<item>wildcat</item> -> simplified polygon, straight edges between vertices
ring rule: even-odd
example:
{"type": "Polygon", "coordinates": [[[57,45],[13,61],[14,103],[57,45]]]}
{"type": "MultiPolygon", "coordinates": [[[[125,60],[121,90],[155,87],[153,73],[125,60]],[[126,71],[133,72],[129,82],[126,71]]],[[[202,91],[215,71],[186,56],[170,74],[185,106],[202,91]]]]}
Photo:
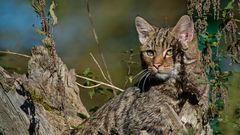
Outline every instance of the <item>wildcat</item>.
{"type": "Polygon", "coordinates": [[[185,69],[181,69],[181,65],[189,65],[195,62],[200,58],[199,55],[200,54],[197,49],[197,45],[196,40],[194,36],[194,25],[189,16],[185,15],[186,16],[182,16],[174,28],[159,28],[149,24],[147,21],[140,17],[136,17],[135,22],[137,31],[139,36],[139,40],[141,44],[140,48],[143,71],[144,75],[140,80],[139,83],[143,82],[142,90],[145,90],[146,79],[151,79],[157,82],[164,82],[170,78],[174,78],[179,80],[180,75],[178,74],[185,69]],[[185,54],[179,54],[183,52],[185,54]]]}
{"type": "Polygon", "coordinates": [[[79,135],[108,135],[112,134],[125,135],[138,135],[142,134],[153,135],[171,135],[182,134],[191,130],[192,134],[201,135],[208,135],[212,133],[206,118],[207,108],[208,110],[207,95],[209,90],[209,86],[198,81],[201,80],[207,80],[201,60],[201,54],[198,50],[196,37],[194,33],[194,26],[190,17],[185,15],[180,18],[176,25],[172,28],[159,28],[150,24],[144,19],[140,17],[136,17],[135,22],[138,35],[139,36],[141,57],[143,70],[139,73],[143,76],[139,79],[139,83],[138,87],[131,87],[101,107],[94,115],[92,119],[84,123],[84,128],[77,133],[79,135]]]}

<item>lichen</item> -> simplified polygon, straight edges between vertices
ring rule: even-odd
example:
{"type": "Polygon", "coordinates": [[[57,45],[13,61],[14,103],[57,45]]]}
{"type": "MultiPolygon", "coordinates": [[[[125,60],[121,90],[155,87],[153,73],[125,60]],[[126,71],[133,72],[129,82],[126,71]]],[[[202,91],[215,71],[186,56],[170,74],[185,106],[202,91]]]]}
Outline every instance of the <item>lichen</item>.
{"type": "Polygon", "coordinates": [[[60,110],[59,109],[51,105],[49,105],[51,104],[47,102],[42,96],[37,94],[34,89],[30,89],[32,90],[29,90],[31,97],[34,102],[39,104],[43,106],[45,110],[50,111],[58,110],[56,111],[60,110]]]}

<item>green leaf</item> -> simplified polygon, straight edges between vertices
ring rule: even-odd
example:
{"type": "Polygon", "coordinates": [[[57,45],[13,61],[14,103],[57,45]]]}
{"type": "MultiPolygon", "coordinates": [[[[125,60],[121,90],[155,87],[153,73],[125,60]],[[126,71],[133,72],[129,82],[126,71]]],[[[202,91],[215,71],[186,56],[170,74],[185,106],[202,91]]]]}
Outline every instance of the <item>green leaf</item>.
{"type": "Polygon", "coordinates": [[[95,91],[96,95],[97,93],[101,94],[105,94],[104,90],[105,89],[101,87],[97,87],[96,89],[95,87],[95,91]]]}
{"type": "Polygon", "coordinates": [[[218,122],[216,118],[212,118],[211,120],[210,118],[210,125],[213,130],[213,131],[215,134],[220,133],[220,130],[218,126],[218,122]]]}
{"type": "Polygon", "coordinates": [[[235,63],[240,64],[240,60],[236,57],[238,56],[233,55],[229,55],[231,58],[235,63]]]}
{"type": "Polygon", "coordinates": [[[40,16],[42,11],[43,11],[43,7],[37,2],[34,1],[36,0],[32,0],[32,7],[36,13],[40,16]]]}
{"type": "Polygon", "coordinates": [[[130,83],[133,83],[133,76],[129,76],[128,78],[130,83]]]}
{"type": "Polygon", "coordinates": [[[86,82],[85,80],[84,86],[90,86],[91,84],[91,82],[87,80],[86,82]]]}
{"type": "Polygon", "coordinates": [[[38,28],[34,25],[32,26],[35,32],[41,35],[46,35],[46,33],[39,28],[38,28]]]}
{"type": "Polygon", "coordinates": [[[88,119],[88,116],[82,113],[77,113],[77,116],[83,119],[88,119]]]}
{"type": "Polygon", "coordinates": [[[57,24],[58,20],[57,16],[56,16],[54,11],[56,7],[55,3],[53,0],[50,6],[49,13],[52,19],[52,25],[55,26],[57,24]]]}
{"type": "Polygon", "coordinates": [[[211,46],[218,46],[220,44],[217,42],[212,42],[211,46]]]}
{"type": "Polygon", "coordinates": [[[222,13],[223,18],[225,18],[227,13],[226,13],[225,9],[222,13]]]}
{"type": "Polygon", "coordinates": [[[92,75],[92,73],[90,69],[91,68],[87,68],[83,71],[83,75],[86,76],[92,75]]]}
{"type": "Polygon", "coordinates": [[[233,9],[233,6],[234,0],[230,1],[224,9],[233,9]]]}
{"type": "Polygon", "coordinates": [[[92,99],[95,94],[96,94],[95,91],[96,90],[89,90],[88,95],[89,93],[90,98],[92,99]]]}

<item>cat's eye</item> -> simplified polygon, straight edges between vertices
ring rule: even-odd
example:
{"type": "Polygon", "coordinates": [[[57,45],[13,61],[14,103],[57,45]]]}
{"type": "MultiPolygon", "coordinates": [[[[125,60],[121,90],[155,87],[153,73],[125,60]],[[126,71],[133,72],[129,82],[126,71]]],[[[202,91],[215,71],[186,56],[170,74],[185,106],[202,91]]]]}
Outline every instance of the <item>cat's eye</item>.
{"type": "Polygon", "coordinates": [[[166,53],[166,56],[170,56],[170,58],[173,54],[173,53],[172,49],[168,49],[166,53]]]}
{"type": "Polygon", "coordinates": [[[146,52],[147,56],[152,57],[154,56],[154,51],[150,50],[147,50],[146,52]]]}

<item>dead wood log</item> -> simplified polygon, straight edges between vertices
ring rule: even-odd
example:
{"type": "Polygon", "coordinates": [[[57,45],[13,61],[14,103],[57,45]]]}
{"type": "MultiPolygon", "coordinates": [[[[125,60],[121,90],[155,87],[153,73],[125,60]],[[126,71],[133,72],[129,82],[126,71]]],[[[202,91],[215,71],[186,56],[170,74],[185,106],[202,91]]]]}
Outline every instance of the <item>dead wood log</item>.
{"type": "Polygon", "coordinates": [[[82,113],[88,116],[88,113],[82,103],[79,96],[79,89],[76,84],[75,71],[73,70],[68,70],[66,66],[57,55],[56,52],[43,46],[37,46],[32,49],[32,55],[28,64],[28,73],[25,75],[19,75],[15,74],[11,75],[2,68],[0,68],[0,134],[9,135],[31,135],[35,134],[44,135],[50,135],[69,134],[71,126],[75,126],[82,122],[82,119],[77,116],[77,113],[82,113]]]}

